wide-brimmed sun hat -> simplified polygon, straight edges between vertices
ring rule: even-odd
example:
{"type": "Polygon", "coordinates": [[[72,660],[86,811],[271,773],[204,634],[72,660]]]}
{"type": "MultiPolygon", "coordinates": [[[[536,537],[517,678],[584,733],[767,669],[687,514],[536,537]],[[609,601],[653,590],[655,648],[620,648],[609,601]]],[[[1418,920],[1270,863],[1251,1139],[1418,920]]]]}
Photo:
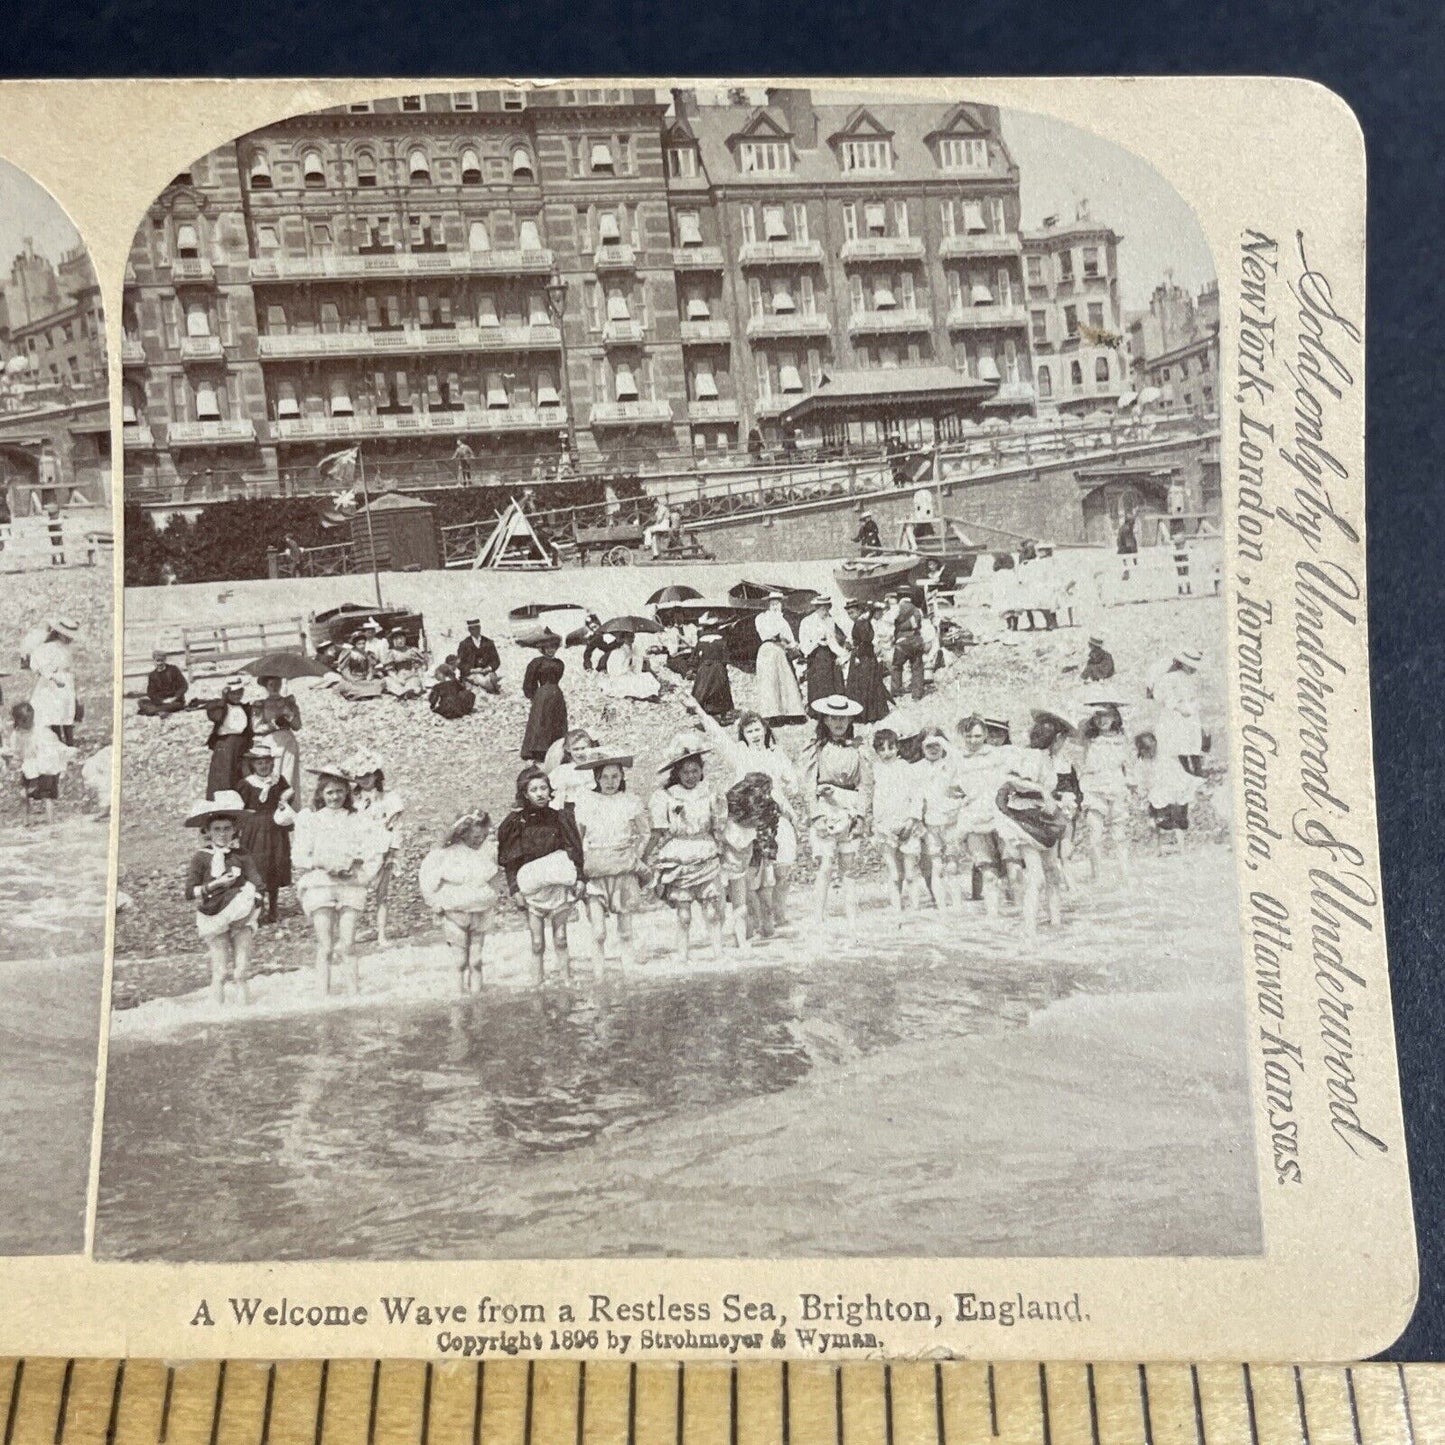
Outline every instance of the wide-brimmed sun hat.
{"type": "Polygon", "coordinates": [[[1113,709],[1120,712],[1130,705],[1120,700],[1111,699],[1086,701],[1086,706],[1095,709],[1113,709]]]}
{"type": "Polygon", "coordinates": [[[595,773],[610,765],[615,765],[625,769],[633,766],[635,760],[633,756],[607,751],[601,755],[584,761],[575,762],[574,766],[581,770],[591,771],[595,773]]]}
{"type": "Polygon", "coordinates": [[[219,818],[235,820],[245,811],[245,805],[239,794],[230,790],[217,791],[214,798],[201,800],[193,804],[182,824],[188,828],[204,828],[209,822],[219,818]]]}
{"type": "Polygon", "coordinates": [[[47,624],[49,630],[60,634],[68,639],[73,639],[77,636],[80,629],[79,623],[65,615],[57,615],[50,618],[47,624]]]}
{"type": "Polygon", "coordinates": [[[1204,659],[1202,651],[1195,649],[1185,649],[1175,654],[1174,661],[1181,663],[1186,666],[1193,668],[1197,668],[1202,665],[1204,659]]]}
{"type": "Polygon", "coordinates": [[[819,592],[810,598],[807,605],[811,609],[816,609],[820,607],[831,609],[833,604],[832,598],[827,594],[819,592]]]}
{"type": "Polygon", "coordinates": [[[320,778],[331,778],[350,785],[353,781],[353,777],[346,767],[333,763],[326,763],[316,766],[306,766],[305,771],[320,778]]]}
{"type": "Polygon", "coordinates": [[[863,710],[862,704],[851,698],[838,694],[834,694],[816,700],[811,705],[811,711],[819,717],[852,718],[861,714],[863,710]]]}
{"type": "Polygon", "coordinates": [[[222,693],[233,691],[244,691],[249,679],[242,675],[236,674],[224,679],[220,684],[222,693]]]}
{"type": "Polygon", "coordinates": [[[1078,726],[1061,712],[1050,708],[1033,708],[1030,713],[1032,722],[1047,721],[1052,723],[1071,736],[1078,732],[1078,726]]]}
{"type": "Polygon", "coordinates": [[[658,774],[664,774],[691,758],[700,758],[708,754],[713,750],[706,735],[700,731],[684,731],[674,735],[670,742],[664,761],[657,769],[658,774]]]}
{"type": "Polygon", "coordinates": [[[263,757],[276,758],[279,753],[269,738],[265,735],[254,738],[242,756],[247,759],[263,757]]]}

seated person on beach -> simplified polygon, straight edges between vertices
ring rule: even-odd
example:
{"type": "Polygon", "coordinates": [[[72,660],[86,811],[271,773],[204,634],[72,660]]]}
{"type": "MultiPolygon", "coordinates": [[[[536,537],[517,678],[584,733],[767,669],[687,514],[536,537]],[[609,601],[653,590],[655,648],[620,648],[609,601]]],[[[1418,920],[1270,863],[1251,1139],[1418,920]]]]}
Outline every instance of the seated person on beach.
{"type": "Polygon", "coordinates": [[[410,645],[404,632],[400,628],[392,630],[389,641],[390,658],[385,670],[383,686],[388,694],[399,699],[421,697],[426,690],[423,678],[427,660],[424,653],[410,645]]]}
{"type": "Polygon", "coordinates": [[[428,699],[430,710],[446,720],[454,720],[470,714],[475,709],[476,695],[460,678],[454,666],[444,663],[434,673],[436,681],[430,692],[428,699]]]}
{"type": "Polygon", "coordinates": [[[456,666],[462,679],[468,684],[492,694],[500,693],[500,657],[494,642],[482,633],[479,618],[467,619],[467,632],[457,651],[456,666]]]}
{"type": "Polygon", "coordinates": [[[183,710],[187,707],[188,682],[183,672],[171,662],[165,650],[158,649],[153,652],[154,665],[147,678],[146,696],[139,700],[137,710],[141,716],[164,716],[183,710]]]}

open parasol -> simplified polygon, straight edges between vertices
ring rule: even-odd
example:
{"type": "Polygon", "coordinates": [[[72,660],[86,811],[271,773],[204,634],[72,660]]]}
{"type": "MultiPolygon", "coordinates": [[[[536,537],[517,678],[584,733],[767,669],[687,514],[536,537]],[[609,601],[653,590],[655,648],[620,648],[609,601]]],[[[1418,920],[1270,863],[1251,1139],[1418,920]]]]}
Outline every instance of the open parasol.
{"type": "Polygon", "coordinates": [[[662,626],[654,619],[638,615],[622,615],[603,622],[602,629],[605,633],[615,634],[620,633],[636,634],[643,633],[656,633],[662,631],[662,626]]]}
{"type": "Polygon", "coordinates": [[[663,587],[654,592],[647,600],[647,605],[653,606],[673,604],[702,598],[702,593],[687,585],[675,584],[663,587]]]}
{"type": "Polygon", "coordinates": [[[301,678],[320,678],[328,675],[328,670],[324,664],[299,652],[290,650],[267,653],[245,666],[243,671],[255,677],[273,676],[289,681],[301,678]]]}

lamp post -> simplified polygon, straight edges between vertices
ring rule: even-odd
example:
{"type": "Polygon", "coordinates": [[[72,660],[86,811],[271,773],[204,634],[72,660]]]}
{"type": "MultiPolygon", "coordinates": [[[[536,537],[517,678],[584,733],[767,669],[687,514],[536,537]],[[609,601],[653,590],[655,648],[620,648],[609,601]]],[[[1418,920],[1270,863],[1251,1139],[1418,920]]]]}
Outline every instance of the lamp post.
{"type": "Polygon", "coordinates": [[[568,291],[568,282],[555,267],[546,285],[546,295],[549,312],[559,331],[567,445],[570,463],[575,467],[577,460],[577,444],[565,327],[565,314],[568,291]]]}

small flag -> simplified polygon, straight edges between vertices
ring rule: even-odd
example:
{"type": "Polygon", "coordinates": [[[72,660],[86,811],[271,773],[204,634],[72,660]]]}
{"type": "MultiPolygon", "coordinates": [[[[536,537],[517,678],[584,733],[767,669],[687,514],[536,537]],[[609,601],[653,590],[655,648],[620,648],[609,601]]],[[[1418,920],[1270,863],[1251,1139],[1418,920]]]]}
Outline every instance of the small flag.
{"type": "Polygon", "coordinates": [[[322,457],[318,465],[318,470],[333,480],[344,484],[353,481],[359,464],[359,447],[354,446],[322,457]]]}

